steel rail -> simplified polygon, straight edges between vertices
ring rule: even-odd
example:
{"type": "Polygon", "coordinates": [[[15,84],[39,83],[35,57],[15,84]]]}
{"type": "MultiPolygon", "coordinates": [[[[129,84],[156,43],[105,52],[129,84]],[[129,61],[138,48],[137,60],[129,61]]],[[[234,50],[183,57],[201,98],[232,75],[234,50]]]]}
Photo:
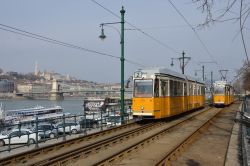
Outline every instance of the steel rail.
{"type": "MultiPolygon", "coordinates": [[[[96,153],[101,150],[107,148],[125,140],[131,137],[134,137],[151,129],[166,123],[167,122],[159,122],[157,123],[152,123],[133,130],[122,133],[119,135],[111,137],[113,138],[108,138],[82,147],[77,148],[65,153],[66,154],[60,154],[56,156],[53,156],[42,161],[37,162],[29,165],[37,165],[35,166],[44,165],[65,165],[70,164],[73,160],[73,162],[81,158],[85,158],[92,154],[96,153]]],[[[205,111],[198,113],[199,114],[203,113],[205,111]]],[[[212,108],[207,108],[210,109],[212,108]]]]}
{"type": "Polygon", "coordinates": [[[33,158],[38,156],[39,155],[46,154],[56,149],[57,150],[61,149],[65,147],[69,146],[73,144],[78,144],[81,142],[86,141],[91,139],[100,137],[120,130],[123,129],[131,127],[138,124],[135,123],[137,122],[133,122],[124,125],[101,131],[97,132],[98,133],[93,133],[89,135],[83,136],[76,138],[71,139],[66,141],[56,143],[52,145],[46,145],[46,146],[35,149],[18,154],[4,158],[0,159],[0,163],[3,165],[9,165],[19,163],[26,163],[33,158]]]}
{"type": "Polygon", "coordinates": [[[161,161],[156,164],[157,166],[161,166],[170,165],[170,162],[172,158],[176,158],[177,154],[180,153],[181,149],[185,149],[183,148],[188,145],[192,141],[194,137],[200,134],[200,131],[210,125],[208,124],[219,115],[222,111],[223,110],[227,109],[225,108],[224,108],[220,110],[214,115],[209,119],[198,128],[190,135],[186,138],[180,143],[169,152],[161,161]]]}
{"type": "Polygon", "coordinates": [[[101,150],[107,148],[130,138],[146,132],[158,126],[160,126],[166,123],[167,122],[158,121],[160,122],[155,122],[147,124],[135,129],[119,134],[118,135],[107,138],[82,147],[78,147],[77,149],[69,150],[71,151],[64,153],[66,154],[59,154],[46,159],[45,160],[30,164],[31,165],[37,166],[48,165],[65,165],[66,163],[70,163],[72,159],[74,161],[79,159],[80,158],[85,158],[92,154],[97,153],[101,150]]]}
{"type": "Polygon", "coordinates": [[[94,133],[84,136],[79,136],[81,137],[71,139],[53,144],[52,145],[48,145],[31,150],[21,153],[10,156],[0,159],[1,166],[2,165],[9,165],[17,163],[25,163],[26,161],[31,159],[35,157],[44,153],[45,154],[56,149],[61,149],[61,148],[69,146],[73,144],[77,144],[84,141],[91,140],[91,139],[101,137],[105,135],[113,133],[122,129],[124,129],[132,127],[138,124],[136,122],[132,122],[124,125],[112,128],[94,133]]]}
{"type": "Polygon", "coordinates": [[[142,147],[146,146],[145,145],[150,143],[156,140],[160,137],[164,135],[172,129],[200,115],[212,109],[210,106],[209,108],[190,117],[168,127],[164,129],[163,129],[155,134],[144,139],[132,145],[125,149],[120,151],[109,157],[101,161],[98,161],[95,165],[105,166],[106,165],[112,165],[113,162],[118,161],[122,159],[127,155],[134,151],[136,151],[142,147]]]}

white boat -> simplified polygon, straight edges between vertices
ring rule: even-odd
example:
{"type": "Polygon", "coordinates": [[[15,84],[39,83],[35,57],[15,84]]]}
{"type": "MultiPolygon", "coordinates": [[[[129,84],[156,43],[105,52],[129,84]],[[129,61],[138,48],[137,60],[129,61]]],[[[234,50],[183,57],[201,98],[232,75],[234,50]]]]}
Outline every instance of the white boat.
{"type": "MultiPolygon", "coordinates": [[[[38,106],[29,108],[12,110],[6,110],[1,107],[3,106],[0,106],[0,120],[1,118],[3,122],[9,124],[17,124],[21,122],[27,122],[35,120],[37,116],[39,120],[51,118],[57,118],[63,116],[63,110],[61,106],[57,106],[46,108],[42,106],[38,106]]],[[[67,115],[68,115],[68,113],[64,114],[67,115]]]]}

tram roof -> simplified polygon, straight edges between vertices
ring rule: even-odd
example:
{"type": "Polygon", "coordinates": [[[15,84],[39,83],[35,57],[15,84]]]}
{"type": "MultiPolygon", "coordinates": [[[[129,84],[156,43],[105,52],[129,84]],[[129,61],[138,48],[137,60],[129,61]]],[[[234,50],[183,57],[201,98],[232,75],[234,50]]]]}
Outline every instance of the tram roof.
{"type": "Polygon", "coordinates": [[[185,80],[186,79],[190,81],[192,81],[204,84],[205,83],[201,80],[197,78],[196,78],[183,74],[173,71],[165,67],[150,67],[146,68],[137,70],[140,71],[143,73],[148,74],[146,75],[158,74],[162,74],[175,77],[180,78],[185,80]]]}

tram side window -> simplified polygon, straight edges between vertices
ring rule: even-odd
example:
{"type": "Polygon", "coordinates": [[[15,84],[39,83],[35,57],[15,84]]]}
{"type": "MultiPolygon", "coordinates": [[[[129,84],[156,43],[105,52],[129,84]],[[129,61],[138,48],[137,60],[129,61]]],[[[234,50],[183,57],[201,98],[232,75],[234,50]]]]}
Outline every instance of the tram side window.
{"type": "Polygon", "coordinates": [[[178,81],[177,82],[177,96],[182,96],[183,94],[183,83],[178,81]]]}
{"type": "Polygon", "coordinates": [[[155,98],[156,97],[159,97],[159,79],[155,79],[154,93],[155,98]]]}
{"type": "Polygon", "coordinates": [[[170,96],[173,96],[173,80],[170,80],[170,85],[169,83],[170,89],[169,87],[170,91],[170,96]]]}
{"type": "Polygon", "coordinates": [[[174,92],[173,96],[177,96],[178,94],[178,84],[177,86],[178,82],[176,81],[174,81],[174,92]]]}
{"type": "Polygon", "coordinates": [[[170,96],[182,96],[183,92],[183,83],[182,82],[170,80],[170,96]]]}
{"type": "Polygon", "coordinates": [[[183,84],[184,88],[184,96],[187,96],[187,83],[185,83],[183,84]]]}
{"type": "Polygon", "coordinates": [[[201,88],[201,95],[205,95],[205,87],[203,85],[201,88]]]}
{"type": "Polygon", "coordinates": [[[189,86],[189,95],[193,95],[193,84],[190,83],[189,86]]]}
{"type": "Polygon", "coordinates": [[[168,81],[164,80],[161,80],[161,96],[168,96],[168,81]]]}
{"type": "Polygon", "coordinates": [[[228,85],[226,88],[226,95],[229,95],[230,91],[230,87],[228,85]]]}
{"type": "Polygon", "coordinates": [[[134,97],[152,97],[153,95],[153,80],[135,80],[134,85],[134,97]]]}
{"type": "Polygon", "coordinates": [[[175,96],[176,87],[175,86],[175,81],[171,80],[170,81],[170,96],[175,96]]]}

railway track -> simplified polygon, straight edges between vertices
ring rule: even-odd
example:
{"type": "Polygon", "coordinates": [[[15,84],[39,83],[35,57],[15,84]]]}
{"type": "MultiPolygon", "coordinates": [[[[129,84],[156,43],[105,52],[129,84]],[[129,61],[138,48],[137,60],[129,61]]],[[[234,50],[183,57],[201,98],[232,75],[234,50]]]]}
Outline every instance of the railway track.
{"type": "Polygon", "coordinates": [[[130,139],[148,131],[154,129],[152,128],[158,127],[166,123],[167,122],[155,122],[157,123],[152,123],[144,125],[138,128],[113,136],[83,147],[80,147],[71,151],[64,153],[66,154],[54,156],[39,162],[35,162],[30,165],[32,165],[36,166],[49,165],[66,165],[77,160],[81,158],[86,158],[89,156],[99,152],[120,143],[124,142],[128,139],[130,139]]]}
{"type": "Polygon", "coordinates": [[[154,122],[147,124],[141,124],[133,123],[106,130],[101,132],[96,133],[83,137],[56,144],[52,146],[48,146],[37,149],[20,154],[16,155],[0,160],[1,165],[50,165],[58,161],[62,161],[59,163],[64,163],[64,160],[70,158],[74,160],[79,157],[87,157],[90,155],[115,144],[122,141],[146,132],[154,128],[162,125],[167,122],[163,122],[157,121],[159,122],[154,122]],[[107,138],[103,137],[106,136],[107,138]]]}
{"type": "Polygon", "coordinates": [[[186,146],[191,142],[193,141],[194,137],[198,135],[200,131],[208,126],[211,121],[221,113],[221,110],[220,110],[204,123],[193,132],[187,137],[182,141],[167,154],[160,162],[155,165],[160,166],[169,165],[170,161],[175,159],[177,157],[178,153],[180,153],[185,147],[186,146]]]}
{"type": "Polygon", "coordinates": [[[232,133],[233,135],[236,133],[233,133],[234,120],[236,117],[236,112],[238,109],[238,104],[234,104],[224,109],[206,124],[203,126],[188,139],[187,139],[181,143],[172,155],[174,157],[169,156],[169,160],[173,166],[177,165],[182,165],[188,162],[193,164],[208,165],[225,165],[228,152],[229,145],[232,133]],[[199,155],[196,153],[199,152],[199,155]]]}
{"type": "MultiPolygon", "coordinates": [[[[135,143],[120,151],[94,164],[95,165],[105,166],[106,165],[114,165],[118,163],[120,164],[117,165],[130,165],[132,164],[130,162],[129,164],[119,163],[119,162],[128,156],[134,154],[134,153],[139,151],[142,149],[148,149],[148,147],[149,145],[161,140],[161,137],[166,136],[164,135],[169,134],[173,131],[178,127],[187,123],[188,122],[192,121],[193,119],[197,119],[197,117],[202,116],[208,112],[208,111],[213,112],[211,111],[218,110],[215,112],[217,113],[212,115],[212,118],[217,115],[220,111],[220,109],[211,108],[207,110],[194,115],[188,118],[178,122],[170,126],[163,129],[148,137],[147,137],[140,141],[135,143]]],[[[149,156],[154,154],[149,152],[158,152],[155,150],[147,150],[148,154],[149,153],[148,157],[151,157],[149,156]]],[[[134,164],[134,163],[132,165],[152,165],[147,163],[134,164]]],[[[165,165],[163,164],[169,165],[165,163],[162,164],[161,162],[156,165],[165,165]]],[[[79,162],[78,164],[75,165],[79,165],[79,162]]],[[[206,120],[205,124],[207,122],[206,120]]],[[[140,158],[139,155],[138,158],[140,158]]]]}
{"type": "MultiPolygon", "coordinates": [[[[174,164],[177,165],[202,165],[203,162],[193,157],[196,155],[198,157],[202,156],[206,160],[210,154],[209,162],[204,165],[223,165],[228,143],[224,137],[226,134],[230,135],[232,126],[229,125],[233,119],[232,117],[235,115],[235,110],[228,111],[228,108],[220,109],[213,108],[209,111],[210,115],[206,113],[195,116],[192,120],[186,120],[171,127],[171,132],[169,129],[165,129],[145,139],[135,143],[112,155],[96,163],[95,165],[145,165],[143,166],[152,165],[174,165],[173,162],[181,156],[185,151],[191,147],[194,142],[200,139],[199,135],[212,125],[214,128],[209,131],[209,133],[205,133],[203,137],[208,137],[208,135],[212,135],[217,142],[211,142],[211,138],[208,138],[197,146],[195,152],[189,151],[185,153],[185,156],[181,158],[181,160],[174,164]],[[219,156],[221,162],[217,162],[217,164],[212,164],[214,160],[219,160],[216,151],[220,151],[219,147],[222,147],[218,145],[222,142],[225,142],[225,147],[224,153],[219,156]],[[205,150],[201,151],[200,148],[206,146],[205,150]],[[222,124],[227,125],[228,128],[226,130],[222,124]],[[219,120],[219,122],[215,122],[216,119],[219,120]],[[207,153],[207,150],[210,150],[210,153],[207,153]],[[221,116],[225,118],[221,120],[221,116]],[[224,115],[225,111],[227,114],[224,115]],[[228,114],[230,111],[231,115],[228,114]],[[214,131],[217,129],[218,131],[214,131]],[[201,162],[194,162],[199,161],[201,162]]],[[[79,165],[80,163],[79,161],[74,165],[79,165]]]]}
{"type": "MultiPolygon", "coordinates": [[[[141,135],[150,135],[149,132],[156,130],[162,130],[169,131],[174,127],[187,121],[192,119],[199,115],[204,113],[211,109],[210,107],[206,110],[196,112],[195,111],[192,115],[190,114],[179,119],[174,120],[173,124],[169,124],[173,121],[166,123],[166,121],[162,121],[155,123],[151,123],[129,131],[121,133],[111,137],[94,142],[85,146],[80,147],[68,150],[62,150],[65,152],[55,155],[51,155],[47,157],[42,160],[34,160],[31,162],[25,163],[25,165],[71,165],[79,161],[88,159],[92,162],[84,161],[84,165],[90,165],[101,164],[103,162],[106,163],[113,160],[115,155],[112,155],[109,160],[106,158],[102,161],[102,157],[97,156],[103,156],[103,153],[106,153],[107,150],[115,152],[116,150],[115,146],[122,146],[126,144],[130,141],[134,139],[140,139],[140,137],[145,137],[141,135]],[[98,159],[93,159],[96,155],[98,159]]],[[[119,151],[117,154],[121,153],[119,151]]],[[[105,154],[108,155],[109,153],[105,154]]]]}

